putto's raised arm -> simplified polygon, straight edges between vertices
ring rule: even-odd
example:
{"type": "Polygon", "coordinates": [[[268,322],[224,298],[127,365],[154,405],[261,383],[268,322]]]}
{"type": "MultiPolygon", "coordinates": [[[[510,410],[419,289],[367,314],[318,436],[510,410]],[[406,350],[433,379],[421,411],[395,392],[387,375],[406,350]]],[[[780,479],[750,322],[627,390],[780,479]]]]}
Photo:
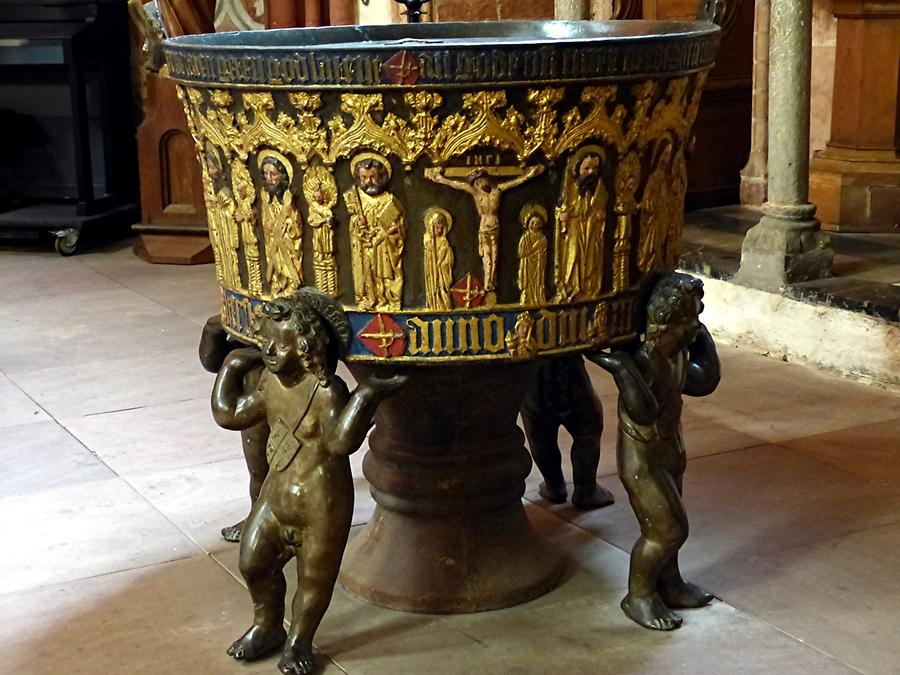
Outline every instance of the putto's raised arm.
{"type": "Polygon", "coordinates": [[[405,376],[395,376],[390,378],[370,377],[363,381],[354,391],[340,413],[333,418],[327,430],[326,445],[331,453],[339,456],[352,454],[361,446],[372,423],[372,418],[379,403],[385,398],[392,395],[409,379],[405,376]]]}
{"type": "Polygon", "coordinates": [[[689,359],[686,365],[686,381],[684,389],[685,394],[696,397],[706,396],[714,392],[720,382],[721,374],[721,368],[715,344],[705,325],[701,324],[697,337],[689,348],[689,359]]]}
{"type": "Polygon", "coordinates": [[[213,416],[219,426],[232,430],[241,430],[251,427],[265,419],[265,406],[263,397],[257,392],[243,394],[243,385],[244,375],[262,362],[261,352],[254,348],[235,350],[229,354],[218,374],[214,385],[211,400],[213,416]]]}

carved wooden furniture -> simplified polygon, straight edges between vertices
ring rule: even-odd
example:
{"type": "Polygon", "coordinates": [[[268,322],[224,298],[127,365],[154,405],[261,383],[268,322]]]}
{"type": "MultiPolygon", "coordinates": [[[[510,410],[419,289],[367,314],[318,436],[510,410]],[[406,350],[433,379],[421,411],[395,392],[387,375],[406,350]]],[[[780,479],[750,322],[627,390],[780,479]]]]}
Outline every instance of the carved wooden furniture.
{"type": "Polygon", "coordinates": [[[816,153],[810,170],[810,199],[817,207],[817,215],[824,229],[854,232],[898,232],[900,227],[900,87],[900,1],[873,2],[866,0],[836,0],[833,13],[837,20],[837,39],[831,134],[826,148],[816,153]]]}

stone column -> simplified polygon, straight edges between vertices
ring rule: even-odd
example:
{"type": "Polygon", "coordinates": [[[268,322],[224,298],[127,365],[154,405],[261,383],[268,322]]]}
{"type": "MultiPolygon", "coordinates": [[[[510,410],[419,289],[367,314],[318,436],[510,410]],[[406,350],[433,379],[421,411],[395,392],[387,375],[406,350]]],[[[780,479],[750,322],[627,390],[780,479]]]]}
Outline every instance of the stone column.
{"type": "Polygon", "coordinates": [[[819,233],[819,223],[815,218],[815,206],[808,201],[811,48],[811,0],[772,0],[769,64],[769,125],[768,200],[762,207],[763,215],[759,223],[748,232],[743,243],[741,266],[735,282],[767,290],[778,290],[789,284],[829,275],[833,253],[819,233]]]}
{"type": "Polygon", "coordinates": [[[742,204],[758,206],[763,204],[766,199],[768,152],[768,114],[769,98],[768,93],[770,30],[770,0],[757,0],[755,4],[753,62],[751,148],[747,165],[741,170],[740,199],[742,204]]]}
{"type": "Polygon", "coordinates": [[[588,0],[555,0],[555,19],[562,20],[583,20],[589,17],[589,4],[588,0]]]}

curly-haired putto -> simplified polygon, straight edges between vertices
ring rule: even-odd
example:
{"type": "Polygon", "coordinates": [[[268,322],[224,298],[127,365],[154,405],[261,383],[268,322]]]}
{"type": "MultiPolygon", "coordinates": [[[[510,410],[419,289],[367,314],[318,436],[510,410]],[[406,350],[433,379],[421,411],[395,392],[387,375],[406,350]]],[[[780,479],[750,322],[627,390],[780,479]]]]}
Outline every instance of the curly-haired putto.
{"type": "MultiPolygon", "coordinates": [[[[675,272],[667,275],[658,281],[651,294],[647,305],[648,319],[647,335],[654,333],[657,329],[670,323],[675,317],[683,315],[686,310],[686,299],[695,298],[700,301],[704,294],[702,281],[688,274],[675,272]]],[[[699,308],[702,312],[702,301],[699,308]]]]}

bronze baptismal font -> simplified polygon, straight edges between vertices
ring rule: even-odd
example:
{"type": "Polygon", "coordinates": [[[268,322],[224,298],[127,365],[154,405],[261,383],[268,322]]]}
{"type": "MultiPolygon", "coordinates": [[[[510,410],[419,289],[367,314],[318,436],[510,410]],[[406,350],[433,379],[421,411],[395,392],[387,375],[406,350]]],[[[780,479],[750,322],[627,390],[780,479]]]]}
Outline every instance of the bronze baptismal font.
{"type": "Polygon", "coordinates": [[[668,631],[681,622],[672,609],[702,605],[713,597],[681,579],[676,555],[688,531],[680,491],[685,459],[680,427],[681,396],[711,393],[719,377],[714,345],[699,320],[702,291],[699,281],[676,273],[686,186],[685,155],[707,72],[712,67],[720,35],[714,22],[505,22],[344,27],[187,35],[165,41],[167,71],[178,87],[201,161],[223,307],[204,329],[200,358],[217,376],[212,401],[217,423],[242,431],[255,500],[249,517],[223,533],[241,541],[241,569],[254,600],[254,626],[228,650],[238,659],[282,649],[281,672],[309,672],[311,640],[338,577],[345,589],[378,605],[408,611],[450,613],[501,608],[536,598],[558,584],[564,563],[530,524],[521,501],[532,462],[516,420],[520,410],[543,481],[540,494],[554,502],[568,499],[555,438],[559,425],[573,433],[574,505],[597,509],[613,499],[596,481],[602,413],[582,362],[582,353],[612,373],[620,387],[618,459],[623,481],[642,527],[623,610],[641,625],[668,631]],[[377,510],[344,551],[354,499],[347,456],[363,444],[373,418],[363,467],[377,510]],[[289,633],[283,629],[285,563],[296,557],[299,584],[289,633]],[[334,370],[341,358],[359,384],[351,392],[334,370]]]}

